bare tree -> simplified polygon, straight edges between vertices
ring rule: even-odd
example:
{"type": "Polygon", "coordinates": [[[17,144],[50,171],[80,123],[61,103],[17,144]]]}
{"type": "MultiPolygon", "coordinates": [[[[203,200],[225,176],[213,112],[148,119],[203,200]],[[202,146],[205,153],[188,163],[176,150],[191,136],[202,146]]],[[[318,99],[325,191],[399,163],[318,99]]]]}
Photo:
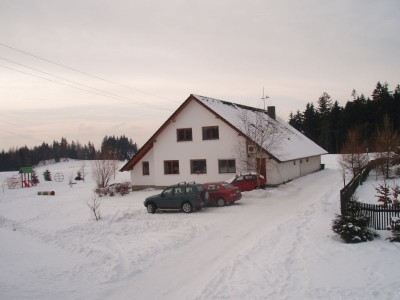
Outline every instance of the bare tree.
{"type": "Polygon", "coordinates": [[[101,200],[100,200],[94,195],[93,194],[92,200],[87,203],[88,206],[92,212],[96,220],[97,221],[101,219],[102,218],[100,212],[100,208],[101,200]]]}
{"type": "Polygon", "coordinates": [[[395,154],[396,149],[399,145],[399,141],[400,141],[398,133],[393,129],[393,126],[388,116],[386,114],[383,125],[379,130],[378,128],[375,138],[375,144],[376,152],[375,157],[378,161],[378,171],[387,179],[391,177],[390,169],[390,165],[391,161],[395,154]]]}
{"type": "Polygon", "coordinates": [[[108,186],[111,179],[116,170],[117,161],[115,160],[94,160],[96,161],[92,161],[92,173],[95,180],[98,188],[103,188],[108,186]]]}
{"type": "Polygon", "coordinates": [[[361,128],[356,127],[348,130],[346,137],[346,141],[342,149],[342,153],[339,158],[339,162],[343,169],[350,172],[355,176],[368,164],[368,159],[367,146],[366,142],[362,140],[361,135],[361,128]]]}
{"type": "Polygon", "coordinates": [[[240,122],[239,127],[244,134],[245,137],[239,137],[239,139],[235,151],[241,163],[242,167],[248,172],[254,172],[259,176],[264,163],[266,169],[270,156],[267,154],[274,150],[278,150],[284,135],[284,131],[278,126],[278,122],[274,119],[268,116],[267,111],[259,109],[251,110],[242,109],[239,113],[239,118],[240,122]]]}

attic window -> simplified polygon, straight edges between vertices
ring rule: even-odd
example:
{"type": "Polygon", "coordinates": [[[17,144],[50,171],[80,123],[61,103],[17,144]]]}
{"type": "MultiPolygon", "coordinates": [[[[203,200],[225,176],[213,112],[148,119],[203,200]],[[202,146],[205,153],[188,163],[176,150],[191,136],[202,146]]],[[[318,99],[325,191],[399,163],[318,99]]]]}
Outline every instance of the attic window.
{"type": "Polygon", "coordinates": [[[192,128],[180,128],[182,129],[177,129],[177,141],[179,142],[188,141],[192,141],[192,128]]]}
{"type": "Polygon", "coordinates": [[[218,126],[211,126],[207,127],[202,127],[202,134],[203,140],[214,140],[219,139],[219,130],[218,126]]]}
{"type": "Polygon", "coordinates": [[[142,164],[142,174],[145,175],[150,175],[149,168],[149,162],[147,161],[143,161],[142,164]]]}

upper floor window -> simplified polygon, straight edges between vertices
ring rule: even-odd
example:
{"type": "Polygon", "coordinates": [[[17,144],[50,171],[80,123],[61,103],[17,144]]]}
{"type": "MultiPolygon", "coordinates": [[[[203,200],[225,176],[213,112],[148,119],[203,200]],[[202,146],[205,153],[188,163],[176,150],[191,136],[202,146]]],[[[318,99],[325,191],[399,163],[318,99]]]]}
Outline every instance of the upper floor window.
{"type": "Polygon", "coordinates": [[[179,161],[177,160],[166,160],[168,161],[164,161],[164,174],[179,174],[179,161]]]}
{"type": "Polygon", "coordinates": [[[227,160],[220,159],[222,160],[218,160],[219,173],[236,173],[236,167],[235,160],[233,159],[225,159],[227,160]]]}
{"type": "Polygon", "coordinates": [[[202,134],[203,140],[212,140],[219,139],[219,130],[218,126],[211,126],[207,127],[202,127],[202,134]]]}
{"type": "Polygon", "coordinates": [[[177,129],[177,140],[178,142],[187,141],[192,141],[192,128],[180,128],[182,129],[177,129]]]}
{"type": "Polygon", "coordinates": [[[202,160],[192,160],[190,161],[191,169],[191,174],[206,174],[207,172],[206,160],[204,159],[200,159],[202,160]]]}
{"type": "Polygon", "coordinates": [[[142,174],[145,175],[150,175],[149,168],[149,162],[147,161],[143,161],[142,164],[142,174]]]}

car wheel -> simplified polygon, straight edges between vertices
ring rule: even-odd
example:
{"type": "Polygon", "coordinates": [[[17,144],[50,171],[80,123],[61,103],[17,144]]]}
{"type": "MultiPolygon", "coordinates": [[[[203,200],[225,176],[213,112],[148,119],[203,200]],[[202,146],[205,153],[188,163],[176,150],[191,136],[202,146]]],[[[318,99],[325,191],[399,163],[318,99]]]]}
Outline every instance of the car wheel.
{"type": "Polygon", "coordinates": [[[154,214],[156,211],[156,207],[154,203],[150,203],[147,205],[147,209],[148,213],[154,214]]]}
{"type": "Polygon", "coordinates": [[[225,206],[226,203],[224,199],[223,198],[219,198],[218,200],[217,198],[217,204],[220,208],[221,207],[225,206]]]}
{"type": "Polygon", "coordinates": [[[182,208],[183,212],[187,213],[191,213],[193,209],[193,208],[192,204],[189,202],[185,202],[184,204],[183,202],[182,208]]]}

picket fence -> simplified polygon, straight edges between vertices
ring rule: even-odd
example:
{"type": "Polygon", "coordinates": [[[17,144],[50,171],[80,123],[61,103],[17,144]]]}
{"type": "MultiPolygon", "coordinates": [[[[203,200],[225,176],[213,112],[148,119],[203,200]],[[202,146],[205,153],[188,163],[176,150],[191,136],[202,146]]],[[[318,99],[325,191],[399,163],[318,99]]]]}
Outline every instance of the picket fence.
{"type": "Polygon", "coordinates": [[[361,203],[361,207],[360,214],[366,214],[370,219],[369,223],[369,227],[373,228],[377,230],[383,230],[390,229],[392,217],[400,217],[400,207],[395,205],[389,204],[387,206],[371,204],[361,203]]]}

